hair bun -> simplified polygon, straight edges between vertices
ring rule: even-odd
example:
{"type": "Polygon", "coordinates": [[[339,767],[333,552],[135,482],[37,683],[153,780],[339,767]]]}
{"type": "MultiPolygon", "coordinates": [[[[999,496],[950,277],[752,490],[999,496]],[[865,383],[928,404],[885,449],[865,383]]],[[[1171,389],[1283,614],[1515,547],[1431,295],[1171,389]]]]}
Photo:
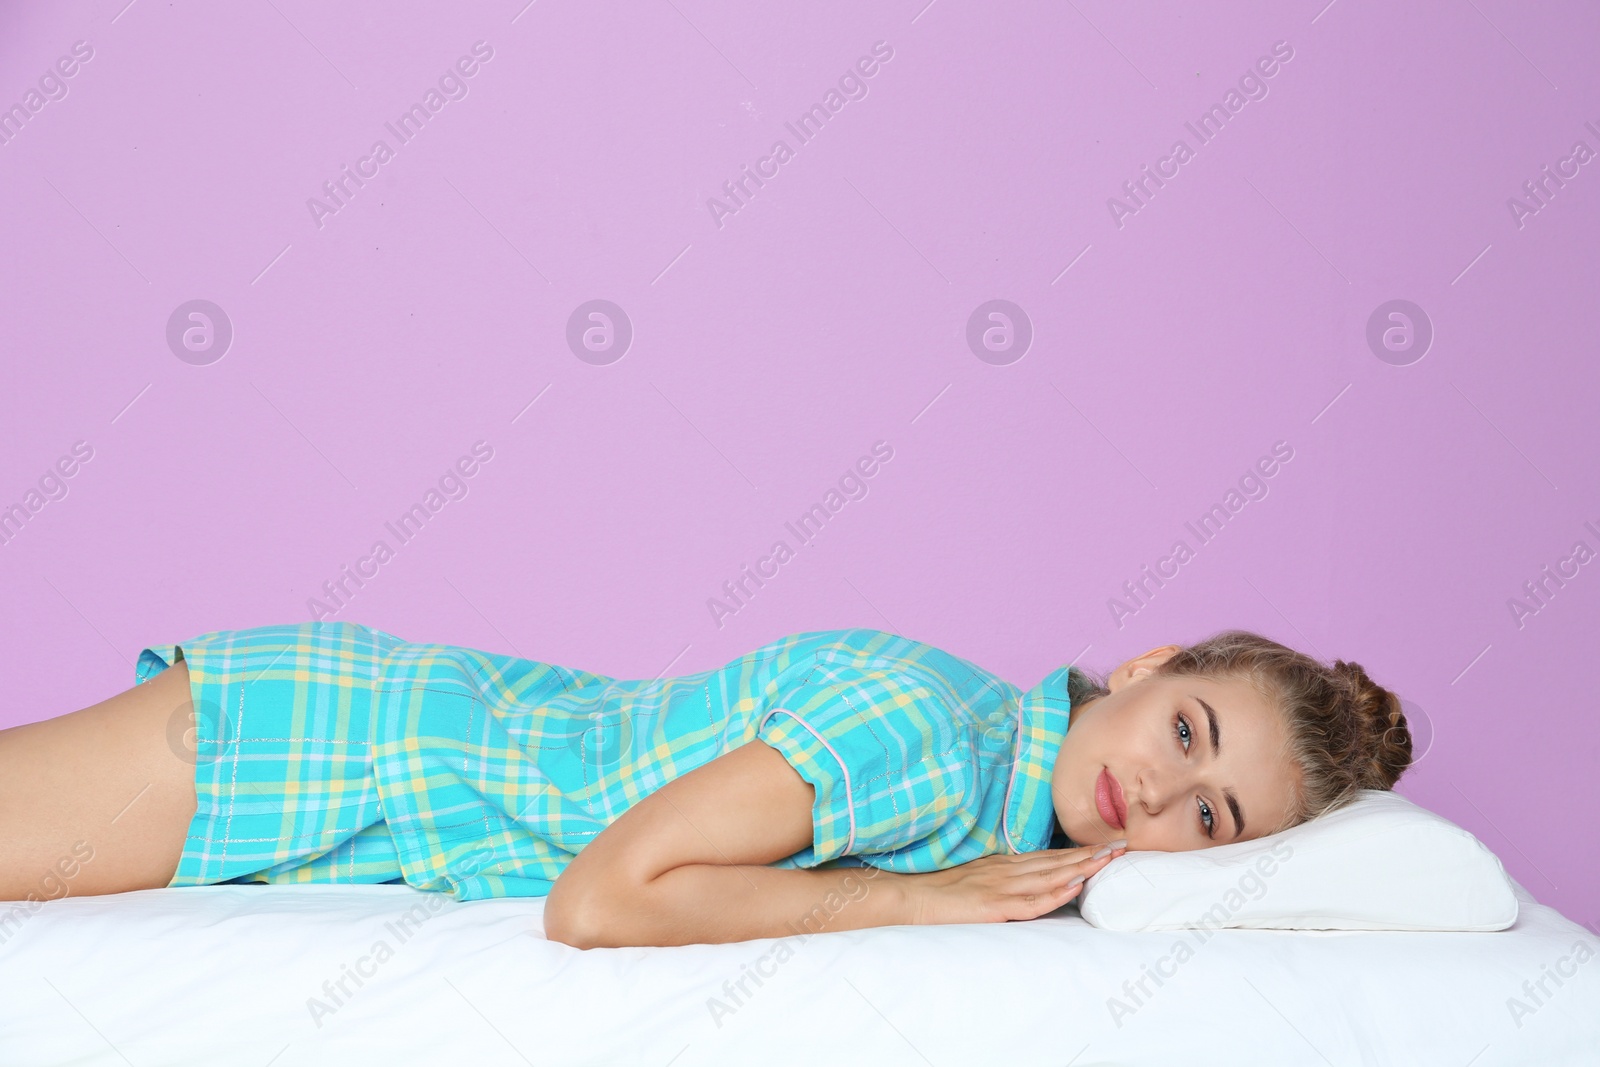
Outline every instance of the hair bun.
{"type": "Polygon", "coordinates": [[[1413,759],[1412,739],[1401,702],[1394,693],[1374,683],[1359,663],[1336,660],[1333,666],[1334,673],[1346,688],[1359,739],[1360,789],[1390,790],[1411,764],[1413,759]]]}

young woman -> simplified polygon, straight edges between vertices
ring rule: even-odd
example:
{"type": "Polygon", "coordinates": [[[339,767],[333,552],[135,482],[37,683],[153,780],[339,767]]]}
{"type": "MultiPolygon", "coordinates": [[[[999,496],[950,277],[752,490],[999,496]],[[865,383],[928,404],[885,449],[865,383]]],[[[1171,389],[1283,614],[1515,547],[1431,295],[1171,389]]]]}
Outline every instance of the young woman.
{"type": "Polygon", "coordinates": [[[1026,692],[974,664],[907,637],[858,628],[785,636],[718,669],[676,678],[628,680],[458,646],[412,643],[352,622],[314,622],[210,633],[141,651],[133,689],[69,715],[0,732],[0,900],[222,883],[404,883],[464,899],[544,895],[546,936],[579,947],[710,943],[897,924],[996,922],[1037,918],[1073,900],[1085,879],[1126,850],[1191,850],[1269,835],[1348,803],[1360,788],[1390,789],[1411,762],[1411,741],[1399,700],[1353,663],[1325,664],[1248,631],[1228,630],[1188,648],[1167,644],[1121,664],[1104,681],[1063,665],[1026,692]]]}

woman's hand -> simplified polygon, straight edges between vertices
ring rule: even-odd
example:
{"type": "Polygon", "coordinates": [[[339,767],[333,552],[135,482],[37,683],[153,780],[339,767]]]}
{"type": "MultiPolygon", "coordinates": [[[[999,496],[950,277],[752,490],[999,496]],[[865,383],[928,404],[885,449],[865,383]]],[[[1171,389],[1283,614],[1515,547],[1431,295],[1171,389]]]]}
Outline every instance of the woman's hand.
{"type": "Polygon", "coordinates": [[[947,869],[905,876],[915,924],[986,923],[1033,919],[1057,909],[1081,893],[1082,883],[1127,849],[1124,841],[1107,846],[1086,846],[1060,850],[1044,850],[1014,855],[1000,854],[985,857],[947,869]]]}

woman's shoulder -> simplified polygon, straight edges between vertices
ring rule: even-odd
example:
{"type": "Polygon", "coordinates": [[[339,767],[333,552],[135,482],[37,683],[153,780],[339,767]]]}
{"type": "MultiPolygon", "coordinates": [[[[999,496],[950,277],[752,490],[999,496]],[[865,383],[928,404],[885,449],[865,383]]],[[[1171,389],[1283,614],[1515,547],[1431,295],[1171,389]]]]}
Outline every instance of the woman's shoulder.
{"type": "Polygon", "coordinates": [[[852,684],[913,701],[927,710],[930,699],[947,708],[954,718],[958,710],[983,716],[999,706],[1014,704],[1021,691],[990,671],[927,642],[889,632],[867,628],[840,628],[791,634],[736,662],[743,667],[754,661],[766,669],[757,673],[780,689],[795,686],[852,684]]]}

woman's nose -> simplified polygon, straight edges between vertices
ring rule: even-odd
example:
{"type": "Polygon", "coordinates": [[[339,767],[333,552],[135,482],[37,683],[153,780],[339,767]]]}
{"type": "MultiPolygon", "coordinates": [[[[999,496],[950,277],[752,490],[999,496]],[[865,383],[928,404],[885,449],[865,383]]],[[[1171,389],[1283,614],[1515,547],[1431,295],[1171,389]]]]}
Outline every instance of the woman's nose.
{"type": "Polygon", "coordinates": [[[1137,794],[1136,803],[1144,807],[1150,815],[1158,815],[1169,802],[1174,788],[1172,776],[1161,775],[1154,772],[1146,771],[1135,776],[1137,794]]]}

